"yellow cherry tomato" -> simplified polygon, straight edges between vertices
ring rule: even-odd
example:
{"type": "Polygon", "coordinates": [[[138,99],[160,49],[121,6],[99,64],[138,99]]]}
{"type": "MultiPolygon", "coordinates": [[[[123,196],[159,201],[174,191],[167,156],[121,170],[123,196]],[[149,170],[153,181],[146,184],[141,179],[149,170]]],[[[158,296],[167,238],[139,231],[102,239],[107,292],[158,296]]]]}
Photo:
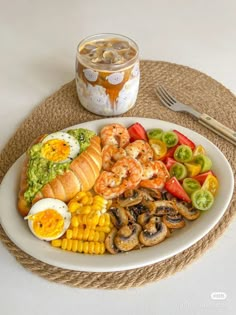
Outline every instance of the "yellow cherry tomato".
{"type": "Polygon", "coordinates": [[[185,165],[187,169],[188,177],[193,177],[199,174],[201,170],[201,166],[200,164],[192,163],[184,163],[184,165],[185,165]]]}
{"type": "Polygon", "coordinates": [[[157,161],[158,160],[162,158],[166,155],[167,151],[167,147],[165,143],[162,141],[158,139],[149,139],[149,143],[152,148],[154,152],[154,157],[157,161]]]}
{"type": "Polygon", "coordinates": [[[218,179],[214,176],[210,174],[206,177],[206,178],[202,186],[202,189],[205,189],[211,192],[213,195],[214,196],[216,195],[219,185],[218,179]]]}
{"type": "Polygon", "coordinates": [[[193,152],[193,156],[195,156],[199,154],[206,155],[206,153],[205,148],[201,145],[197,145],[199,146],[196,146],[193,152]]]}

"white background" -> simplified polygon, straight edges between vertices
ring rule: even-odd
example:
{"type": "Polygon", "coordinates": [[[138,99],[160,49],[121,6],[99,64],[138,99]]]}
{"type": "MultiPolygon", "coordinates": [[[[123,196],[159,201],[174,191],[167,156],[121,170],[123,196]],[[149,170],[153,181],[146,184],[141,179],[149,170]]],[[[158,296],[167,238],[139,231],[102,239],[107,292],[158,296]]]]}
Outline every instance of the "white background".
{"type": "MultiPolygon", "coordinates": [[[[74,77],[74,62],[76,46],[81,39],[94,33],[107,32],[121,33],[135,39],[139,45],[142,59],[162,60],[190,66],[212,76],[236,94],[236,2],[232,0],[180,0],[104,1],[81,0],[73,1],[47,0],[35,1],[0,1],[0,29],[1,47],[0,70],[0,151],[23,121],[40,102],[74,77]]],[[[235,314],[236,304],[235,296],[236,234],[236,225],[235,220],[221,238],[199,260],[180,272],[164,280],[141,287],[120,291],[91,290],[77,289],[49,282],[25,270],[0,242],[0,313],[5,315],[20,314],[104,314],[203,314],[235,314]],[[218,291],[226,293],[227,297],[224,301],[212,300],[211,294],[218,291]]]]}

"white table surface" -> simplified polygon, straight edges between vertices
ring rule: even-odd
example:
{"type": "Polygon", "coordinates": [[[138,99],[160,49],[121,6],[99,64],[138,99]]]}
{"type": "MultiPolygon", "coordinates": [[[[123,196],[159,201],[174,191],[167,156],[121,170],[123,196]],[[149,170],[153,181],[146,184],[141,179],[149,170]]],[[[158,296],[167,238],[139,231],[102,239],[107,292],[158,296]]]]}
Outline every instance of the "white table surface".
{"type": "MultiPolygon", "coordinates": [[[[236,93],[236,42],[235,38],[236,22],[236,2],[232,0],[197,0],[183,0],[107,1],[103,0],[69,1],[44,0],[38,1],[6,1],[0,0],[0,34],[1,38],[0,83],[1,88],[0,99],[0,151],[18,127],[30,113],[34,107],[65,83],[74,78],[74,60],[77,43],[86,36],[101,32],[111,32],[124,34],[133,38],[138,42],[143,59],[162,60],[190,66],[211,76],[236,93]]],[[[0,242],[0,313],[4,315],[53,314],[147,314],[235,314],[236,304],[235,294],[236,236],[236,222],[234,221],[220,239],[197,261],[190,265],[184,270],[164,280],[141,287],[118,291],[72,288],[47,281],[24,269],[0,242]],[[215,300],[211,298],[212,293],[221,291],[227,295],[226,300],[215,300]]]]}

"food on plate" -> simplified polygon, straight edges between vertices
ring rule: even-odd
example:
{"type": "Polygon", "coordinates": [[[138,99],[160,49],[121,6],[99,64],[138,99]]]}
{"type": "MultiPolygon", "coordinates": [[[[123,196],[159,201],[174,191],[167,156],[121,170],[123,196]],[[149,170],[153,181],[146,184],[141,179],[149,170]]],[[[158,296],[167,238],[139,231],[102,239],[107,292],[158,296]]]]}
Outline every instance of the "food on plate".
{"type": "Polygon", "coordinates": [[[92,131],[81,129],[56,133],[42,137],[28,149],[25,163],[22,170],[18,203],[18,207],[19,211],[23,216],[27,215],[30,209],[31,205],[40,199],[45,198],[55,198],[67,202],[80,190],[88,190],[92,188],[98,176],[101,169],[102,160],[100,138],[92,131]]]}
{"type": "Polygon", "coordinates": [[[68,228],[70,224],[71,215],[66,204],[59,200],[51,198],[46,198],[40,200],[33,205],[30,210],[25,220],[28,220],[28,224],[31,231],[36,237],[42,240],[50,241],[51,240],[56,239],[63,235],[68,228]]]}
{"type": "Polygon", "coordinates": [[[28,150],[28,159],[23,171],[23,177],[32,180],[42,171],[36,167],[32,169],[33,164],[46,163],[48,169],[53,168],[54,173],[46,174],[46,181],[50,178],[50,182],[45,183],[42,178],[40,183],[35,180],[35,188],[28,182],[23,195],[26,200],[29,212],[26,218],[33,234],[40,239],[49,241],[53,247],[75,252],[100,255],[106,253],[117,254],[156,245],[173,235],[176,230],[184,228],[187,221],[192,221],[198,219],[203,211],[209,210],[212,206],[218,191],[219,183],[217,177],[212,171],[213,164],[204,147],[200,144],[196,144],[183,134],[176,130],[163,130],[158,127],[152,130],[147,130],[138,122],[127,127],[121,124],[114,123],[103,126],[97,135],[91,131],[80,129],[71,130],[67,132],[58,132],[41,138],[28,150]],[[60,180],[68,173],[76,177],[79,184],[77,188],[72,188],[69,180],[60,180]],[[53,188],[58,189],[58,180],[62,182],[67,195],[57,195],[57,191],[50,195],[53,188]]]}

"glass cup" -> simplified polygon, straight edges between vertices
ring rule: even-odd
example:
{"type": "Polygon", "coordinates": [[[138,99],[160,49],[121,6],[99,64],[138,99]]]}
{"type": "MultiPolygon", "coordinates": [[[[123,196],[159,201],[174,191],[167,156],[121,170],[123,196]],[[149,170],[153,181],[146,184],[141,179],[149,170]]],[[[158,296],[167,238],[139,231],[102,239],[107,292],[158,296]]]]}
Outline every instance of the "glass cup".
{"type": "Polygon", "coordinates": [[[76,63],[76,86],[79,99],[82,106],[89,111],[102,116],[110,116],[119,115],[125,113],[135,105],[139,87],[140,74],[139,67],[139,50],[137,44],[129,38],[122,35],[106,33],[95,35],[88,37],[81,41],[77,48],[76,63]]]}

